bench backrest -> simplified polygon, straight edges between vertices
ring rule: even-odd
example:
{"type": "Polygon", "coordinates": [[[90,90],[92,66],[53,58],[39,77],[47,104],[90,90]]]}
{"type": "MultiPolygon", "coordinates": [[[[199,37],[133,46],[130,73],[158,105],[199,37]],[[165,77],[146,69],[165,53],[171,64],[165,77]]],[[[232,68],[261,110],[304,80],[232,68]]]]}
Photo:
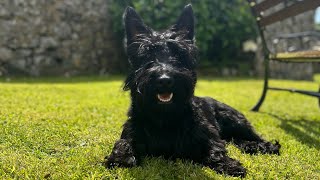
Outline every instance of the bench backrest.
{"type": "Polygon", "coordinates": [[[285,0],[269,0],[259,1],[259,3],[258,4],[256,0],[248,0],[249,3],[251,7],[253,13],[256,18],[257,22],[260,27],[264,27],[283,20],[287,18],[292,17],[307,11],[315,9],[319,6],[320,6],[320,0],[289,0],[291,1],[285,0]],[[276,6],[281,3],[285,3],[287,2],[291,4],[292,5],[290,5],[272,13],[266,16],[264,16],[264,12],[276,6]]]}

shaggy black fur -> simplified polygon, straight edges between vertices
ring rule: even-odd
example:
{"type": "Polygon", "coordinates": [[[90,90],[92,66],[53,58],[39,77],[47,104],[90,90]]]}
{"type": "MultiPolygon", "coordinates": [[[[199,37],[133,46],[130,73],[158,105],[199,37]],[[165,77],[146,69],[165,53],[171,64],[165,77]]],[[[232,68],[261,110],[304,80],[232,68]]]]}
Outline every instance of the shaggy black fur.
{"type": "Polygon", "coordinates": [[[244,152],[252,154],[261,153],[279,154],[280,144],[277,142],[273,144],[261,138],[254,130],[246,118],[238,111],[220,102],[208,97],[203,98],[194,96],[194,90],[197,79],[195,70],[197,51],[194,40],[194,19],[191,5],[187,5],[184,9],[182,14],[175,25],[161,33],[157,32],[146,26],[133,8],[128,7],[125,12],[124,17],[127,39],[127,53],[133,70],[128,76],[125,82],[124,90],[130,90],[132,103],[128,114],[129,118],[124,125],[121,137],[115,144],[111,155],[106,157],[105,166],[110,168],[115,166],[130,167],[138,165],[144,156],[161,156],[168,159],[183,158],[209,167],[220,173],[242,177],[246,176],[246,169],[241,166],[240,162],[227,156],[226,142],[232,142],[244,152]]]}

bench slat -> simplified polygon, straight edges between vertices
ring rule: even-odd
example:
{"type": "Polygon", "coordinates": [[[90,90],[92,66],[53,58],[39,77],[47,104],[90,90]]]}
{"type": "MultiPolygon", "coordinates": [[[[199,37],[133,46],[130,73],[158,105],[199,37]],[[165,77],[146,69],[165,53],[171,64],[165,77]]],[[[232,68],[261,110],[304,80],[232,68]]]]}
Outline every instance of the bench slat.
{"type": "Polygon", "coordinates": [[[302,13],[310,10],[315,9],[319,6],[320,6],[320,0],[304,0],[300,2],[297,2],[294,4],[281,10],[270,15],[266,17],[261,18],[261,19],[258,23],[263,27],[274,23],[285,19],[302,13]]]}
{"type": "Polygon", "coordinates": [[[254,3],[254,4],[253,8],[255,12],[259,14],[260,12],[264,11],[281,3],[282,2],[286,1],[284,0],[267,0],[260,2],[262,3],[256,4],[255,5],[255,0],[249,0],[249,3],[254,3]]]}
{"type": "Polygon", "coordinates": [[[270,55],[270,59],[275,60],[280,60],[278,61],[284,60],[282,61],[300,62],[319,62],[320,60],[320,51],[316,50],[309,50],[307,51],[287,52],[272,54],[270,55]]]}

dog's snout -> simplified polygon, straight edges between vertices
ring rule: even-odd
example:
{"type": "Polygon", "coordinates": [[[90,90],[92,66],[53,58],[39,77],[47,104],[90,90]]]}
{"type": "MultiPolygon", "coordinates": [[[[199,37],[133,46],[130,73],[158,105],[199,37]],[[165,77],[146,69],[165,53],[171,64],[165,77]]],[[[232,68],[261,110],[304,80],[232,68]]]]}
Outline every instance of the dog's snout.
{"type": "Polygon", "coordinates": [[[161,76],[157,79],[157,86],[160,88],[172,88],[174,84],[174,82],[173,78],[165,74],[161,76]]]}

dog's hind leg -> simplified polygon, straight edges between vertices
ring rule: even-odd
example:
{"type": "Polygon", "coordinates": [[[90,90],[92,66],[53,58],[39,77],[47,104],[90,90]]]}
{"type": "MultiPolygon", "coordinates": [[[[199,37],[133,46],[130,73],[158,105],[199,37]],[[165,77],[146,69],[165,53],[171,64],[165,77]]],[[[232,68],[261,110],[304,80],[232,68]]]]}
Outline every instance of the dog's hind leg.
{"type": "Polygon", "coordinates": [[[265,140],[256,133],[251,125],[244,115],[233,109],[229,107],[224,110],[220,109],[220,111],[216,114],[221,117],[219,117],[221,126],[220,126],[222,131],[221,136],[226,138],[226,140],[232,140],[234,144],[244,152],[251,154],[255,154],[259,152],[264,154],[268,153],[269,154],[279,154],[279,150],[281,146],[277,140],[274,144],[265,140]]]}
{"type": "Polygon", "coordinates": [[[207,99],[207,101],[214,110],[216,115],[216,118],[220,128],[220,134],[221,138],[227,141],[231,141],[239,148],[244,152],[251,154],[255,154],[259,152],[262,153],[275,154],[279,154],[279,150],[281,146],[278,142],[272,143],[265,140],[256,133],[253,128],[249,122],[245,117],[245,116],[236,110],[229,106],[219,102],[213,99],[207,99]]]}

